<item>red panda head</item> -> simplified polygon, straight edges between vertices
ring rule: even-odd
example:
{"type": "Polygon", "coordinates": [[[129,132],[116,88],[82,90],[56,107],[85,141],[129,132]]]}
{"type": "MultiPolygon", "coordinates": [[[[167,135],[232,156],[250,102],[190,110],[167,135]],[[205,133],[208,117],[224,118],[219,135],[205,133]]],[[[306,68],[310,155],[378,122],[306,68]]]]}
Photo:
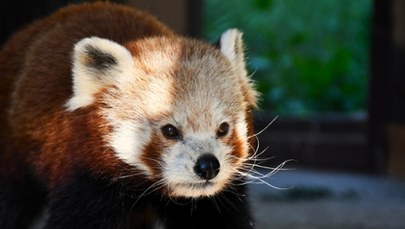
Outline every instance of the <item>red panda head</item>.
{"type": "Polygon", "coordinates": [[[154,187],[162,189],[168,196],[189,197],[197,197],[214,195],[222,190],[230,183],[249,156],[249,135],[250,109],[256,105],[256,93],[246,73],[241,36],[239,31],[232,29],[223,34],[219,43],[219,49],[198,41],[182,38],[169,38],[159,37],[133,41],[122,45],[109,40],[93,37],[84,39],[75,44],[73,66],[73,95],[66,104],[67,110],[71,112],[90,105],[98,104],[97,112],[105,121],[104,125],[110,126],[111,132],[102,137],[106,147],[110,148],[116,159],[124,162],[149,180],[155,182],[154,187]]]}

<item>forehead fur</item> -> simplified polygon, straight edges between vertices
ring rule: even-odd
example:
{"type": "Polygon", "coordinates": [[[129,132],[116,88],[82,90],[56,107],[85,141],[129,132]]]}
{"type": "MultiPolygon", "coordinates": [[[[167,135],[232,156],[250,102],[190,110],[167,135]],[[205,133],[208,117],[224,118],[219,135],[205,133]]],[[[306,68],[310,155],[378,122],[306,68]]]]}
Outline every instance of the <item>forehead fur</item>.
{"type": "Polygon", "coordinates": [[[144,121],[156,123],[168,117],[172,117],[174,122],[178,122],[182,124],[189,123],[191,128],[198,128],[198,125],[210,123],[217,125],[221,124],[211,122],[233,121],[224,119],[235,118],[245,112],[246,106],[236,72],[228,60],[223,56],[219,50],[206,43],[194,40],[179,38],[150,38],[135,42],[125,45],[131,53],[134,61],[134,67],[131,75],[122,79],[117,85],[107,90],[101,102],[114,109],[107,113],[110,121],[134,119],[138,122],[144,121]]]}
{"type": "Polygon", "coordinates": [[[209,45],[199,41],[179,38],[153,38],[128,44],[128,48],[134,57],[136,72],[132,82],[128,82],[126,86],[130,85],[134,86],[133,90],[144,93],[142,97],[144,107],[150,115],[155,116],[159,113],[169,115],[174,111],[186,112],[188,117],[192,119],[195,116],[208,115],[213,111],[221,109],[228,116],[235,116],[239,113],[245,111],[245,105],[241,91],[241,86],[235,71],[227,59],[221,54],[219,50],[209,45]],[[155,105],[158,109],[153,108],[155,105]]]}

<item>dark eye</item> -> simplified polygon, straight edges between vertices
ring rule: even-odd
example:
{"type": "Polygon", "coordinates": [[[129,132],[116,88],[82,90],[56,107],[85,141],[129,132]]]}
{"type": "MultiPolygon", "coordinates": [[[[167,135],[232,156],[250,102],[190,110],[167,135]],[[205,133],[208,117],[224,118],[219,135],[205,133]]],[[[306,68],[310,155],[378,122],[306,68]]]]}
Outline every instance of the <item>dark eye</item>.
{"type": "Polygon", "coordinates": [[[178,132],[177,128],[170,124],[166,124],[168,125],[163,126],[161,129],[163,135],[168,139],[178,139],[180,137],[179,130],[178,132]]]}
{"type": "Polygon", "coordinates": [[[229,124],[225,122],[223,123],[221,123],[217,131],[217,137],[222,137],[226,135],[227,135],[227,134],[229,130],[229,124]]]}

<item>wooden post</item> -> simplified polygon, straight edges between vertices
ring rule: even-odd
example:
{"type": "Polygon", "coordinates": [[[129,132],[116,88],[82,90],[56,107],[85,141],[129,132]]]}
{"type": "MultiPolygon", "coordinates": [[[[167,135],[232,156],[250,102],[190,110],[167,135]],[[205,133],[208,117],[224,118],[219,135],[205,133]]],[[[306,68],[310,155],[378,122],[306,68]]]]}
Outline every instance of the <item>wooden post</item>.
{"type": "Polygon", "coordinates": [[[372,24],[371,43],[370,83],[369,86],[369,131],[370,159],[375,168],[378,173],[382,173],[386,171],[387,157],[386,127],[388,112],[389,114],[387,102],[388,80],[392,75],[392,69],[391,65],[392,61],[392,42],[391,37],[392,25],[391,12],[392,0],[374,0],[372,24]]]}
{"type": "Polygon", "coordinates": [[[390,121],[388,128],[388,148],[389,152],[388,169],[388,174],[391,176],[405,179],[405,1],[401,0],[394,0],[392,7],[393,30],[392,37],[394,49],[393,56],[393,75],[389,91],[391,96],[387,103],[390,103],[392,108],[391,112],[390,121]]]}
{"type": "Polygon", "coordinates": [[[125,4],[132,6],[145,10],[156,17],[167,25],[172,29],[178,33],[184,35],[196,37],[200,36],[201,18],[201,8],[202,0],[172,0],[168,1],[154,0],[127,0],[125,4]]]}

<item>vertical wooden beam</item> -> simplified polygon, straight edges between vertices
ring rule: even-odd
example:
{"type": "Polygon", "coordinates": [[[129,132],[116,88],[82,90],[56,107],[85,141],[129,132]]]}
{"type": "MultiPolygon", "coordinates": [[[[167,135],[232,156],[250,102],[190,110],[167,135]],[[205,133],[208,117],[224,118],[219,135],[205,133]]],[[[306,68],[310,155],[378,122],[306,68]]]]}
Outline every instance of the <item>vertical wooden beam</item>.
{"type": "Polygon", "coordinates": [[[387,171],[389,175],[405,177],[405,150],[402,143],[405,142],[405,1],[401,0],[374,0],[374,12],[371,47],[371,69],[370,92],[370,102],[369,107],[370,121],[369,138],[371,149],[373,153],[372,158],[375,162],[376,168],[381,171],[387,171]]]}
{"type": "Polygon", "coordinates": [[[389,98],[387,102],[390,104],[390,109],[391,115],[389,116],[388,133],[388,175],[405,179],[405,101],[405,1],[401,0],[393,0],[392,10],[393,26],[392,38],[393,44],[393,60],[392,64],[393,72],[392,79],[390,80],[389,91],[389,98]]]}
{"type": "Polygon", "coordinates": [[[127,0],[126,4],[145,10],[155,16],[179,34],[184,35],[196,37],[200,36],[202,1],[200,0],[172,0],[168,1],[154,0],[127,0]]]}
{"type": "Polygon", "coordinates": [[[202,22],[203,14],[202,16],[203,10],[203,0],[187,0],[188,18],[188,35],[195,37],[200,38],[202,34],[201,33],[202,22]]]}
{"type": "Polygon", "coordinates": [[[371,45],[371,56],[370,73],[371,75],[369,89],[369,126],[370,158],[371,162],[374,166],[376,171],[381,172],[386,171],[387,149],[387,140],[386,130],[387,118],[389,114],[387,102],[388,102],[387,91],[389,90],[388,85],[388,80],[392,75],[392,41],[391,37],[392,31],[392,20],[391,16],[392,0],[374,0],[372,24],[371,45]]]}
{"type": "Polygon", "coordinates": [[[405,125],[398,123],[394,123],[389,125],[388,130],[388,146],[389,154],[388,163],[388,167],[387,171],[389,176],[398,178],[405,179],[405,125]]]}

